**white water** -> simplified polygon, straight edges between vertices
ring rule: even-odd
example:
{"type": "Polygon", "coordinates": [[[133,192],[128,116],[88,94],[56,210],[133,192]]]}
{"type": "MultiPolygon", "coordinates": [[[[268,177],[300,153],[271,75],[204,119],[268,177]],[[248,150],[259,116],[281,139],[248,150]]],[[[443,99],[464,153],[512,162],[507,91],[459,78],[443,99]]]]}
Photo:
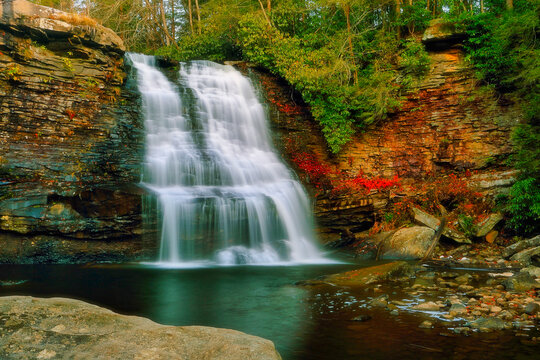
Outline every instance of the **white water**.
{"type": "Polygon", "coordinates": [[[310,203],[303,188],[276,154],[271,144],[266,115],[250,81],[232,67],[201,61],[181,66],[179,88],[170,82],[156,66],[154,57],[130,53],[130,58],[137,70],[138,86],[142,96],[145,113],[146,143],[145,167],[143,183],[156,194],[160,214],[161,238],[159,261],[172,266],[182,266],[186,263],[204,264],[210,261],[223,265],[242,264],[272,264],[314,262],[325,262],[315,244],[310,203]]]}

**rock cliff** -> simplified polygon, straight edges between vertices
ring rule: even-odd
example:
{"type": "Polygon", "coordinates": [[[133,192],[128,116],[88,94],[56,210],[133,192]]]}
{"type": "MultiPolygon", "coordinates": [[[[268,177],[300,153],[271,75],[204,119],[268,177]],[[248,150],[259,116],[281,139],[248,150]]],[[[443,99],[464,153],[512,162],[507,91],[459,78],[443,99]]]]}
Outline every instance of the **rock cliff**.
{"type": "MultiPolygon", "coordinates": [[[[371,190],[370,194],[361,193],[327,195],[312,188],[312,193],[316,195],[315,214],[323,241],[330,241],[351,236],[372,226],[377,214],[383,212],[395,196],[402,198],[415,195],[420,187],[429,179],[441,179],[453,172],[470,174],[467,181],[472,188],[485,195],[492,196],[509,189],[517,172],[503,164],[512,151],[510,136],[513,127],[523,119],[518,105],[509,102],[479,85],[471,68],[467,63],[460,43],[463,39],[463,34],[456,34],[441,26],[440,21],[436,21],[426,32],[425,43],[431,62],[429,73],[405,96],[400,109],[386,120],[369,126],[360,133],[336,156],[329,156],[322,135],[309,116],[299,97],[269,75],[259,74],[267,97],[270,103],[272,124],[280,135],[279,143],[283,143],[283,151],[290,160],[299,151],[305,151],[313,154],[322,164],[331,168],[333,173],[348,174],[363,173],[366,178],[383,178],[390,179],[397,176],[404,187],[396,193],[371,190]]],[[[305,178],[301,170],[296,170],[305,178]]]]}
{"type": "MultiPolygon", "coordinates": [[[[21,0],[5,0],[0,3],[0,228],[0,245],[13,256],[46,256],[51,247],[68,247],[69,238],[88,239],[132,239],[141,232],[141,190],[132,184],[139,182],[143,142],[142,120],[139,114],[140,99],[127,83],[123,61],[124,47],[121,39],[110,30],[83,16],[69,14],[21,0]],[[65,238],[63,242],[45,240],[38,234],[59,235],[65,238]]],[[[101,251],[115,252],[108,242],[96,242],[91,246],[101,251]]],[[[127,249],[117,249],[120,255],[127,249]]]]}

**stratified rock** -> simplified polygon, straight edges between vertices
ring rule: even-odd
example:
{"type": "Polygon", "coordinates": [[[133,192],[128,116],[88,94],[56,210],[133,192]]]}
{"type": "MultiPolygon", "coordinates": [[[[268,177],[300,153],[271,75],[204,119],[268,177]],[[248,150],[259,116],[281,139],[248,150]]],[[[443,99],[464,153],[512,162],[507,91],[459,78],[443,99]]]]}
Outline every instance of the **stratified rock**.
{"type": "Polygon", "coordinates": [[[62,38],[66,39],[72,36],[76,36],[78,41],[93,47],[100,47],[108,51],[118,51],[122,54],[125,49],[123,42],[119,36],[115,34],[112,30],[101,25],[95,21],[77,14],[71,14],[49,7],[37,5],[25,0],[13,0],[0,3],[0,18],[6,23],[30,34],[34,37],[40,37],[47,40],[58,38],[62,38]]]}
{"type": "Polygon", "coordinates": [[[494,213],[496,214],[490,214],[487,218],[477,225],[477,229],[476,236],[479,237],[483,237],[487,235],[503,218],[502,214],[498,213],[494,213]]]}
{"type": "Polygon", "coordinates": [[[540,265],[540,246],[535,247],[531,248],[524,250],[523,250],[515,254],[510,257],[510,260],[515,261],[517,261],[527,266],[532,265],[536,266],[540,265]]]}
{"type": "MultiPolygon", "coordinates": [[[[415,221],[428,227],[434,230],[437,230],[440,224],[440,220],[433,216],[420,209],[415,207],[411,207],[412,213],[413,211],[415,221]]],[[[468,244],[473,243],[464,234],[456,230],[454,230],[448,227],[444,228],[443,235],[459,243],[464,243],[468,244]]]]}
{"type": "Polygon", "coordinates": [[[449,47],[466,39],[466,34],[463,32],[456,31],[455,25],[452,23],[450,23],[443,19],[434,19],[430,21],[428,28],[425,31],[422,37],[422,42],[428,46],[432,48],[439,49],[444,49],[449,47]]]}
{"type": "MultiPolygon", "coordinates": [[[[136,184],[140,183],[144,135],[140,96],[127,82],[126,67],[123,62],[124,46],[121,39],[110,30],[81,15],[69,14],[22,0],[0,2],[0,127],[0,232],[19,235],[22,253],[41,251],[35,247],[36,237],[45,234],[74,239],[107,240],[100,244],[113,240],[141,241],[141,201],[144,191],[136,184]],[[11,75],[1,69],[11,69],[11,75]]],[[[11,247],[6,236],[0,236],[0,261],[13,263],[17,260],[6,253],[11,247]]],[[[35,256],[35,260],[53,261],[56,244],[51,244],[47,250],[52,256],[35,256]]]]}
{"type": "Polygon", "coordinates": [[[507,247],[503,250],[503,255],[506,259],[513,255],[524,250],[531,248],[540,246],[540,235],[537,236],[530,239],[528,239],[522,240],[507,247]]]}
{"type": "Polygon", "coordinates": [[[432,242],[435,231],[427,227],[418,226],[407,228],[403,228],[397,231],[379,246],[382,246],[382,254],[381,258],[386,259],[420,259],[424,257],[432,242]]]}
{"type": "Polygon", "coordinates": [[[0,312],[2,316],[0,320],[0,358],[8,360],[29,359],[119,359],[235,359],[281,359],[271,341],[232,330],[196,326],[178,327],[161,325],[141,317],[120,315],[106,309],[77,300],[61,298],[52,298],[46,299],[18,296],[0,297],[0,312]]]}

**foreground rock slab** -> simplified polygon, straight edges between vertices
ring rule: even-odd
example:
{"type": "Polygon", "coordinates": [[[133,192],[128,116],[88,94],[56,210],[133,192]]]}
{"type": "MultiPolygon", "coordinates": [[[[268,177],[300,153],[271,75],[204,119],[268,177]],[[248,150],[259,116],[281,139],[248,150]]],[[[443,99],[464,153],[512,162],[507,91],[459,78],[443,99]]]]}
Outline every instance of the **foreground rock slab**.
{"type": "Polygon", "coordinates": [[[0,297],[0,359],[163,359],[281,359],[271,341],[232,330],[198,326],[178,327],[161,325],[141,317],[120,315],[106,309],[77,300],[62,298],[51,298],[47,299],[21,296],[0,297]]]}

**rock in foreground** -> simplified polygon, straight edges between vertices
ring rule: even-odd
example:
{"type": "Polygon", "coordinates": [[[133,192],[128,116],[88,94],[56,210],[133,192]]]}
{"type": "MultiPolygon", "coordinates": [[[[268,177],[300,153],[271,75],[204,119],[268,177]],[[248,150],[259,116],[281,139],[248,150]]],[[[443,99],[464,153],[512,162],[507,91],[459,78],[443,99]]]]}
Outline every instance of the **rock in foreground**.
{"type": "Polygon", "coordinates": [[[62,298],[52,298],[48,299],[20,296],[0,297],[0,359],[66,359],[248,359],[281,359],[271,341],[232,330],[195,326],[183,327],[165,326],[140,317],[120,315],[106,309],[77,300],[62,298]]]}

